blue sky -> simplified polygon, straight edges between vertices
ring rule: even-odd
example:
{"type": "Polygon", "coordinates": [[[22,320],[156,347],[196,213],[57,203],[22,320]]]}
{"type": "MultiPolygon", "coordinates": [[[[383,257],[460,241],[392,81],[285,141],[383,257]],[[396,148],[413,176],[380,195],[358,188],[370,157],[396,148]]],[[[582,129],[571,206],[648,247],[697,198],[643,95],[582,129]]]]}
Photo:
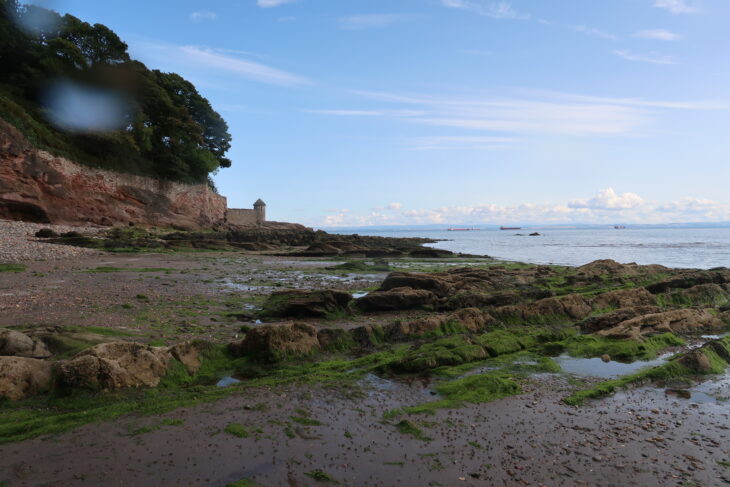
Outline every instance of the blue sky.
{"type": "Polygon", "coordinates": [[[233,136],[232,168],[221,171],[214,179],[232,207],[249,207],[259,196],[266,201],[269,218],[317,226],[338,225],[458,223],[674,222],[730,220],[728,127],[730,120],[730,32],[727,28],[730,6],[727,0],[247,0],[105,0],[58,0],[42,4],[110,27],[129,43],[131,55],[153,68],[177,72],[192,81],[228,122],[233,136]]]}

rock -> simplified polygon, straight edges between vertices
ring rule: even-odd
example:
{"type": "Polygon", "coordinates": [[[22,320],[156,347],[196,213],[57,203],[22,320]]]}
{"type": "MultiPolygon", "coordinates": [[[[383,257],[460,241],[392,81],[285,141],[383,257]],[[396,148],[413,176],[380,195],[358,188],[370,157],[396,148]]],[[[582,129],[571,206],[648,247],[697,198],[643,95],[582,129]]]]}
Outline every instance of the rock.
{"type": "Polygon", "coordinates": [[[686,354],[678,360],[680,364],[699,374],[706,374],[712,372],[712,366],[710,361],[700,348],[686,354]]]}
{"type": "Polygon", "coordinates": [[[354,341],[364,347],[370,346],[381,342],[383,337],[384,332],[381,328],[368,325],[364,325],[352,329],[351,334],[354,341]]]}
{"type": "Polygon", "coordinates": [[[680,299],[684,302],[688,302],[694,305],[701,305],[716,306],[724,304],[728,302],[728,292],[720,285],[713,283],[708,283],[706,284],[699,284],[683,290],[679,293],[680,299]]]}
{"type": "Polygon", "coordinates": [[[488,313],[475,308],[466,308],[457,311],[447,316],[445,321],[454,321],[459,323],[468,330],[474,332],[480,331],[489,325],[496,322],[495,318],[488,313]]]}
{"type": "Polygon", "coordinates": [[[612,291],[598,295],[591,302],[593,309],[616,308],[623,308],[652,305],[656,305],[656,297],[644,288],[627,289],[612,291]]]}
{"type": "Polygon", "coordinates": [[[454,253],[450,251],[446,250],[433,248],[424,247],[422,248],[415,249],[410,252],[410,256],[416,258],[442,258],[453,257],[454,253]]]}
{"type": "Polygon", "coordinates": [[[351,294],[346,291],[327,289],[329,290],[313,290],[291,289],[272,293],[264,304],[259,316],[266,317],[288,317],[303,318],[308,317],[323,318],[334,312],[346,312],[348,303],[353,299],[351,294]]]}
{"type": "Polygon", "coordinates": [[[40,238],[54,238],[59,236],[58,233],[53,230],[49,228],[44,228],[39,230],[35,233],[35,237],[40,238]]]}
{"type": "Polygon", "coordinates": [[[614,327],[620,323],[639,316],[661,312],[661,308],[657,306],[636,306],[638,307],[623,308],[604,314],[590,317],[578,324],[582,332],[587,333],[592,333],[597,331],[614,327]]]}
{"type": "Polygon", "coordinates": [[[235,356],[248,356],[273,362],[289,358],[308,356],[320,349],[320,344],[317,337],[317,330],[311,325],[300,323],[288,323],[281,325],[270,325],[257,327],[248,331],[244,339],[240,343],[228,345],[230,350],[235,356]]]}
{"type": "MultiPolygon", "coordinates": [[[[515,291],[508,291],[493,293],[488,293],[469,291],[464,291],[456,294],[450,297],[444,306],[447,309],[456,309],[472,307],[481,308],[491,306],[503,306],[517,304],[524,298],[515,291]]],[[[547,296],[541,296],[542,299],[547,296]]]]}
{"type": "Polygon", "coordinates": [[[166,348],[154,347],[139,343],[131,342],[112,342],[97,345],[81,352],[68,361],[61,363],[58,368],[58,379],[60,387],[68,389],[75,389],[110,390],[133,387],[153,387],[158,385],[161,378],[166,374],[169,363],[172,357],[166,348]]]}
{"type": "Polygon", "coordinates": [[[413,289],[409,287],[400,287],[382,291],[378,291],[372,292],[363,297],[356,300],[356,306],[361,310],[365,312],[382,311],[394,311],[414,309],[420,308],[421,309],[431,308],[437,302],[438,298],[433,292],[422,289],[413,289]]]}
{"type": "Polygon", "coordinates": [[[341,328],[325,328],[317,330],[317,339],[322,349],[332,351],[345,351],[351,348],[355,343],[349,331],[341,328]]]}
{"type": "Polygon", "coordinates": [[[6,398],[15,401],[26,398],[38,393],[50,389],[52,382],[52,366],[50,362],[31,358],[0,356],[0,398],[6,398]]]}
{"type": "Polygon", "coordinates": [[[202,354],[211,348],[211,343],[200,341],[187,341],[175,345],[168,348],[168,352],[176,359],[184,365],[190,375],[196,374],[201,365],[202,354]]]}
{"type": "Polygon", "coordinates": [[[626,338],[639,339],[645,335],[667,332],[678,333],[683,333],[707,329],[717,329],[723,327],[723,322],[709,310],[684,308],[640,316],[622,322],[611,328],[598,331],[599,335],[612,338],[626,338]]]}
{"type": "Polygon", "coordinates": [[[437,331],[449,323],[454,323],[469,331],[474,332],[482,330],[488,325],[497,321],[487,313],[475,308],[466,308],[447,315],[438,315],[405,322],[398,321],[385,327],[385,334],[388,341],[398,341],[421,335],[430,332],[437,331]]]}
{"type": "Polygon", "coordinates": [[[600,357],[603,362],[607,363],[611,361],[611,359],[610,355],[606,354],[604,354],[600,357]]]}
{"type": "Polygon", "coordinates": [[[509,306],[504,306],[495,310],[497,314],[510,317],[514,317],[529,322],[553,322],[568,319],[576,320],[587,317],[593,311],[588,302],[581,296],[576,294],[570,294],[565,296],[542,299],[531,303],[509,306]]]}
{"type": "Polygon", "coordinates": [[[724,269],[714,270],[695,270],[682,272],[659,282],[646,286],[649,291],[655,294],[666,292],[671,289],[687,289],[698,285],[715,283],[717,284],[730,283],[730,270],[724,269]]]}
{"type": "Polygon", "coordinates": [[[394,272],[388,275],[381,285],[378,291],[386,291],[398,288],[411,288],[415,290],[427,290],[440,297],[444,297],[454,290],[453,284],[443,276],[435,274],[416,273],[394,272]]]}
{"type": "Polygon", "coordinates": [[[39,340],[35,340],[27,335],[17,331],[5,329],[0,331],[0,356],[15,356],[31,358],[46,358],[51,356],[51,353],[43,342],[39,340]]]}

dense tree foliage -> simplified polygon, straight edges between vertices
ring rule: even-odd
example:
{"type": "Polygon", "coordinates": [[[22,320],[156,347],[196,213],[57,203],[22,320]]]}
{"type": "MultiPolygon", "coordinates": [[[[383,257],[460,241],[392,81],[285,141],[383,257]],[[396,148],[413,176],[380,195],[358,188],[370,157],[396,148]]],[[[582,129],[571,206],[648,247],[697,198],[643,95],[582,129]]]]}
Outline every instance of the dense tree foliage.
{"type": "Polygon", "coordinates": [[[185,182],[200,182],[220,167],[230,167],[231,162],[225,155],[230,146],[231,137],[226,123],[192,84],[176,74],[150,70],[143,64],[129,58],[126,44],[111,30],[100,24],[91,25],[67,14],[63,16],[36,6],[19,4],[17,0],[0,0],[0,117],[13,124],[39,147],[86,164],[126,172],[185,182]],[[46,96],[53,85],[62,82],[114,94],[125,101],[118,128],[114,130],[70,130],[53,122],[46,96]]]}

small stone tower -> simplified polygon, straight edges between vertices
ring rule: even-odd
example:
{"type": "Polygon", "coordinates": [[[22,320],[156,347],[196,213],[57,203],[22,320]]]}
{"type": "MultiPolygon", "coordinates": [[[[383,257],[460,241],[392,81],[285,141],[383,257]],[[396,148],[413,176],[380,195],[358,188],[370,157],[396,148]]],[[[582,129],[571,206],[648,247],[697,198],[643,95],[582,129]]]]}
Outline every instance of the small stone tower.
{"type": "Polygon", "coordinates": [[[259,198],[253,205],[254,210],[256,217],[256,223],[259,225],[263,224],[266,220],[266,204],[259,198]]]}

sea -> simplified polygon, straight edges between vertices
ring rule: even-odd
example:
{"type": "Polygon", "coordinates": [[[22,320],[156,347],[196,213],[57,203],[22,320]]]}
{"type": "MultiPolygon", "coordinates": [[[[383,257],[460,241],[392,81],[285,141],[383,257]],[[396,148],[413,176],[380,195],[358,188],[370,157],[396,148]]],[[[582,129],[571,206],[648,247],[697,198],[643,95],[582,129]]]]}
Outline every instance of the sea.
{"type": "Polygon", "coordinates": [[[578,266],[600,259],[612,259],[621,263],[658,264],[674,268],[701,268],[730,267],[730,226],[686,227],[663,226],[615,228],[608,226],[604,227],[566,228],[556,227],[523,227],[518,230],[501,230],[497,228],[484,228],[467,231],[449,231],[444,228],[371,228],[326,230],[331,233],[353,233],[391,237],[424,237],[440,241],[429,246],[465,254],[485,255],[502,260],[540,264],[552,264],[578,266]],[[539,235],[529,236],[536,231],[539,235]]]}

